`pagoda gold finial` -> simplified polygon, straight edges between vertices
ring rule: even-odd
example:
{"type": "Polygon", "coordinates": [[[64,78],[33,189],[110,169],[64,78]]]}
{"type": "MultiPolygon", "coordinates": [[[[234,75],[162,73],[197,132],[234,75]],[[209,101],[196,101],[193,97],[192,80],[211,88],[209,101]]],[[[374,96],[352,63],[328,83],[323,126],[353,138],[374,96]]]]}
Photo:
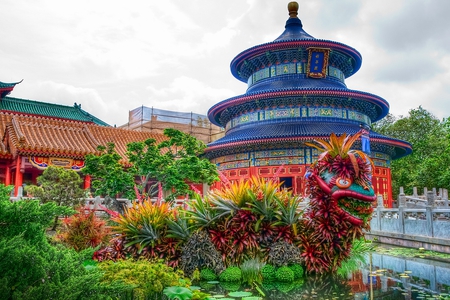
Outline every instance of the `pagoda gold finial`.
{"type": "Polygon", "coordinates": [[[289,14],[290,18],[294,18],[297,17],[298,13],[299,6],[298,3],[293,1],[294,2],[289,2],[288,7],[289,14]]]}

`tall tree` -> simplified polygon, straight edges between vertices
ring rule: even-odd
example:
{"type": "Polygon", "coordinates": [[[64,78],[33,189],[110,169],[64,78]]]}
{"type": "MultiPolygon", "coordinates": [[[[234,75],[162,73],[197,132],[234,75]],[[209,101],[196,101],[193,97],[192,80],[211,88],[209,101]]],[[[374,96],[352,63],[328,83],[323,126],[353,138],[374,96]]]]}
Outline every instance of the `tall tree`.
{"type": "Polygon", "coordinates": [[[206,146],[203,142],[188,134],[175,129],[167,128],[164,132],[168,139],[156,145],[155,139],[149,139],[143,142],[136,142],[128,144],[128,150],[127,155],[135,173],[139,178],[143,178],[140,188],[142,192],[151,178],[160,182],[164,190],[171,192],[169,198],[172,200],[181,195],[192,194],[189,183],[206,183],[211,184],[218,179],[218,173],[215,165],[211,163],[208,159],[201,157],[205,150],[206,146]]]}
{"type": "Polygon", "coordinates": [[[104,196],[107,207],[113,208],[121,213],[123,212],[123,207],[117,200],[118,197],[124,197],[128,199],[135,199],[135,194],[133,189],[135,184],[133,174],[121,163],[122,157],[116,152],[114,143],[109,143],[105,146],[99,146],[98,150],[102,152],[99,156],[92,154],[87,155],[85,159],[85,167],[82,173],[91,175],[93,177],[91,182],[95,195],[99,195],[104,196]]]}
{"type": "Polygon", "coordinates": [[[402,185],[405,189],[405,193],[412,193],[412,188],[417,187],[421,189],[425,187],[430,188],[436,187],[449,188],[450,182],[442,179],[450,177],[450,173],[445,166],[448,166],[450,161],[450,152],[448,152],[449,138],[449,131],[448,120],[445,122],[441,121],[420,106],[416,109],[409,110],[408,116],[396,118],[391,116],[387,121],[376,123],[373,129],[388,136],[407,141],[412,145],[413,150],[412,154],[397,160],[391,161],[391,168],[393,184],[393,191],[398,191],[402,185]]]}

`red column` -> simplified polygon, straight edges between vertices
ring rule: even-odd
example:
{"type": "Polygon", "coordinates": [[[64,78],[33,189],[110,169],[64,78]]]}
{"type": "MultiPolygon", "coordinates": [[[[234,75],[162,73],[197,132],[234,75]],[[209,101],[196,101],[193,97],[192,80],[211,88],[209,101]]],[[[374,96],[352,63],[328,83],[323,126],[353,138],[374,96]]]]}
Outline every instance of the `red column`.
{"type": "Polygon", "coordinates": [[[14,194],[16,198],[18,195],[19,187],[22,186],[23,182],[23,174],[21,171],[21,162],[22,158],[19,156],[18,155],[16,162],[15,182],[15,185],[14,194]]]}
{"type": "Polygon", "coordinates": [[[85,175],[84,180],[84,188],[85,190],[90,188],[91,184],[91,176],[89,175],[85,175]]]}
{"type": "Polygon", "coordinates": [[[6,166],[5,175],[5,186],[11,185],[11,168],[9,164],[6,166]]]}

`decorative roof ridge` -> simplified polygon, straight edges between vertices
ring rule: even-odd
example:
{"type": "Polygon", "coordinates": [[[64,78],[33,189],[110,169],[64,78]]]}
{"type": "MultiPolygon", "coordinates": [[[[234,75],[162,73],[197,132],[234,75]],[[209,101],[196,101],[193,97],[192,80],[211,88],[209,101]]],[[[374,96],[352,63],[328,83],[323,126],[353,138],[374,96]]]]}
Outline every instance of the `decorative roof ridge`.
{"type": "Polygon", "coordinates": [[[85,124],[83,126],[83,131],[88,140],[93,148],[97,150],[97,148],[100,144],[100,143],[93,135],[89,127],[85,124]]]}
{"type": "Polygon", "coordinates": [[[12,117],[11,122],[13,129],[15,132],[19,143],[23,143],[25,140],[25,136],[22,131],[20,127],[19,120],[18,122],[17,118],[12,117]]]}
{"type": "MultiPolygon", "coordinates": [[[[0,114],[5,114],[13,116],[11,117],[28,118],[32,118],[36,119],[49,120],[61,122],[77,123],[81,125],[84,124],[93,124],[98,125],[93,122],[81,121],[83,120],[69,119],[57,117],[35,114],[26,113],[7,110],[2,110],[1,112],[0,110],[0,114]]],[[[103,126],[106,127],[111,127],[109,126],[103,126]]]]}
{"type": "Polygon", "coordinates": [[[23,78],[22,80],[15,82],[8,82],[10,83],[0,81],[0,87],[1,89],[3,85],[10,86],[14,86],[22,82],[23,82],[23,78]]]}

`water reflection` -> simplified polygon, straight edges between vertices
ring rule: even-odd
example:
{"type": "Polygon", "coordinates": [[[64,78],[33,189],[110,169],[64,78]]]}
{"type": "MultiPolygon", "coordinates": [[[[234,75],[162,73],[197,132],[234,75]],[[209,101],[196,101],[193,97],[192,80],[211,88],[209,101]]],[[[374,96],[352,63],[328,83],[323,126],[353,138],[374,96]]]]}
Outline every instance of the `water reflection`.
{"type": "Polygon", "coordinates": [[[293,283],[263,283],[258,289],[238,284],[222,283],[210,284],[202,287],[214,296],[227,295],[231,292],[244,290],[253,292],[254,299],[263,299],[267,300],[280,299],[364,299],[450,299],[448,295],[450,284],[450,264],[417,258],[400,258],[376,253],[372,253],[367,260],[368,264],[361,270],[354,272],[346,278],[335,276],[308,277],[293,283]]]}
{"type": "Polygon", "coordinates": [[[450,263],[418,258],[403,258],[380,254],[376,253],[372,253],[369,258],[369,263],[365,269],[352,275],[352,279],[360,272],[362,282],[365,286],[369,286],[369,290],[355,294],[361,299],[450,299],[447,294],[450,286],[450,263]],[[372,287],[373,293],[369,292],[372,287]]]}

